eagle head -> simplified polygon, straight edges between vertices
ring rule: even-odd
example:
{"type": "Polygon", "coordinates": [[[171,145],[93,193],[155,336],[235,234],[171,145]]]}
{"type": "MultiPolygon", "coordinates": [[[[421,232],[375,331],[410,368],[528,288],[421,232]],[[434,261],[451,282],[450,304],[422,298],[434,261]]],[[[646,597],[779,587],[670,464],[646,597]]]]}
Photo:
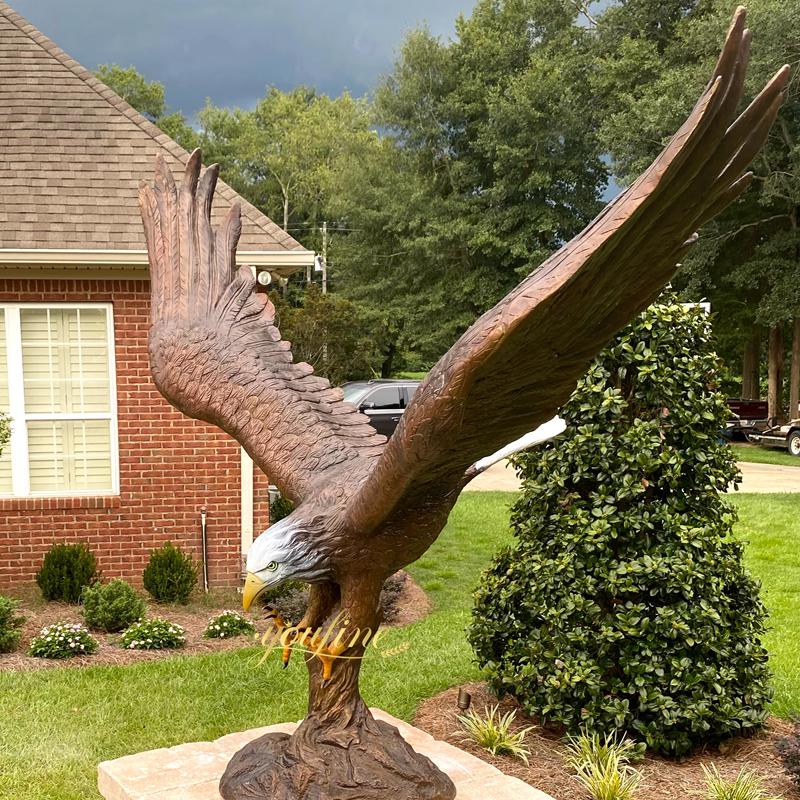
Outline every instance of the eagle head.
{"type": "Polygon", "coordinates": [[[243,605],[246,611],[255,599],[266,590],[291,580],[298,580],[310,583],[322,581],[331,576],[329,560],[323,547],[325,538],[312,522],[305,520],[300,506],[287,516],[272,525],[255,539],[247,555],[247,573],[243,594],[243,605]]]}

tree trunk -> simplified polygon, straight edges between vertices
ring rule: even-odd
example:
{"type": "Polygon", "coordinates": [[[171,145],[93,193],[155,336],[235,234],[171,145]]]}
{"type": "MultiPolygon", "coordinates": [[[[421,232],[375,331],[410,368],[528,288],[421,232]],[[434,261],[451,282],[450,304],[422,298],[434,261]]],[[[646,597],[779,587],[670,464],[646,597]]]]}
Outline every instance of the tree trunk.
{"type": "MultiPolygon", "coordinates": [[[[323,686],[321,661],[311,653],[305,656],[309,677],[309,703],[307,716],[292,735],[280,733],[268,734],[255,740],[236,753],[229,763],[220,783],[220,791],[225,800],[381,800],[392,798],[399,800],[454,800],[456,792],[452,781],[427,758],[415,752],[394,727],[373,717],[360,695],[358,683],[364,647],[360,641],[357,646],[346,650],[334,664],[330,680],[323,686]]],[[[361,593],[354,605],[343,599],[342,608],[348,610],[349,630],[377,630],[380,589],[361,593]]]]}
{"type": "Polygon", "coordinates": [[[790,399],[789,416],[791,420],[800,417],[800,411],[798,407],[800,406],[800,316],[794,319],[793,329],[792,350],[792,357],[790,369],[790,399]]]}
{"type": "Polygon", "coordinates": [[[771,420],[775,419],[779,421],[783,419],[783,410],[782,406],[783,390],[784,348],[782,325],[775,325],[770,328],[769,337],[769,376],[768,399],[768,415],[771,420]]]}
{"type": "Polygon", "coordinates": [[[392,341],[387,347],[384,352],[381,367],[381,378],[391,378],[393,370],[394,361],[397,351],[397,346],[396,341],[392,341]]]}
{"type": "Polygon", "coordinates": [[[745,344],[743,356],[742,381],[742,399],[760,399],[760,367],[761,327],[753,324],[750,337],[745,344]]]}

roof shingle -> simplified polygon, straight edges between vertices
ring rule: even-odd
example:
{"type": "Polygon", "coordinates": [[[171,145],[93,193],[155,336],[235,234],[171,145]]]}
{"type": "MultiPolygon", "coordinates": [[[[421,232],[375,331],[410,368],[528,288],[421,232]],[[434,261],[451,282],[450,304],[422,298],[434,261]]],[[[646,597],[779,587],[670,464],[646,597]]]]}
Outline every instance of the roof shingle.
{"type": "MultiPolygon", "coordinates": [[[[0,248],[23,248],[144,250],[145,242],[137,201],[139,179],[152,177],[155,156],[160,150],[178,179],[189,156],[186,151],[4,3],[0,1],[0,248]]],[[[219,222],[236,201],[242,205],[241,251],[269,251],[304,250],[300,244],[220,180],[215,196],[214,221],[219,222]]]]}

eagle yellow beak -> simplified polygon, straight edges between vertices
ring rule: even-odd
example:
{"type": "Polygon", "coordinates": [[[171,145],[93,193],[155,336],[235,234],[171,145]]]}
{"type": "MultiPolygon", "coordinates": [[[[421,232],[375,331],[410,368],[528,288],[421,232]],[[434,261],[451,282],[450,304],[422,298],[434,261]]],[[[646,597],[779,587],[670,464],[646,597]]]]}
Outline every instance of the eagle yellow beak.
{"type": "Polygon", "coordinates": [[[247,573],[243,589],[242,601],[243,609],[248,610],[253,602],[266,587],[266,583],[252,573],[247,573]]]}

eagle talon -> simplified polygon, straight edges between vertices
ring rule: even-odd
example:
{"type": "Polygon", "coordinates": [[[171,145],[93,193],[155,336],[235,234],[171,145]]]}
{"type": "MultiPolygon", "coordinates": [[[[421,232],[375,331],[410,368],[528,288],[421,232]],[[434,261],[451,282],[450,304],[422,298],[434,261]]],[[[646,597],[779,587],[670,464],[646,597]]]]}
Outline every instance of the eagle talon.
{"type": "Polygon", "coordinates": [[[304,645],[307,637],[312,630],[310,626],[303,621],[292,630],[290,637],[285,641],[282,653],[283,668],[286,669],[288,667],[292,650],[296,644],[304,645]]]}
{"type": "Polygon", "coordinates": [[[334,662],[338,659],[347,648],[344,644],[336,643],[330,646],[324,646],[314,650],[313,654],[318,657],[323,666],[322,679],[322,684],[323,689],[330,681],[334,662]]]}

